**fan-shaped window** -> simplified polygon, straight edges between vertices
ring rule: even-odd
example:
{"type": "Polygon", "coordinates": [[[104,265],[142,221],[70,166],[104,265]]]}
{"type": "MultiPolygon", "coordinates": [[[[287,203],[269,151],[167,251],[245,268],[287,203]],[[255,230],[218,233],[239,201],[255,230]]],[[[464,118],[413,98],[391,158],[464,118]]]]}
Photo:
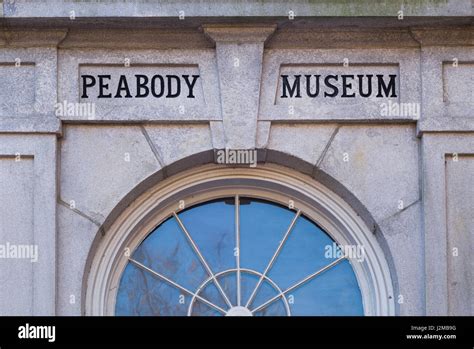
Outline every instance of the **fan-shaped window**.
{"type": "Polygon", "coordinates": [[[334,252],[337,246],[335,241],[303,212],[269,201],[236,195],[202,203],[178,212],[173,212],[146,237],[131,254],[120,280],[115,303],[115,315],[135,315],[252,316],[323,315],[364,315],[361,291],[350,261],[334,252]]]}
{"type": "Polygon", "coordinates": [[[124,208],[120,204],[98,233],[86,272],[84,313],[88,315],[253,315],[395,315],[395,309],[390,272],[384,253],[375,236],[358,213],[342,198],[310,177],[277,165],[266,164],[255,168],[231,168],[206,165],[176,174],[146,189],[124,208]],[[343,248],[346,254],[339,254],[338,247],[343,248]],[[346,253],[353,248],[357,249],[356,253],[346,253]]]}

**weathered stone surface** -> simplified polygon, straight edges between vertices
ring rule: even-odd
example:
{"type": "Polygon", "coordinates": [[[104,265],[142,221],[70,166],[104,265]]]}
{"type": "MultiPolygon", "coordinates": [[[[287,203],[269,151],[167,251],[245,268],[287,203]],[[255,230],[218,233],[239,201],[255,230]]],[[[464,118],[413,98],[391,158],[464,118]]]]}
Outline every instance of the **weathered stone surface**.
{"type": "Polygon", "coordinates": [[[61,132],[61,123],[59,119],[50,117],[44,117],[33,116],[29,117],[0,117],[0,131],[3,133],[59,133],[61,132]]]}
{"type": "MultiPolygon", "coordinates": [[[[323,120],[327,121],[346,120],[416,120],[419,116],[402,113],[385,113],[388,102],[407,103],[421,103],[421,83],[419,79],[419,54],[417,49],[299,49],[294,50],[267,50],[264,57],[262,77],[262,88],[259,113],[259,120],[323,120]],[[293,74],[307,75],[316,74],[353,75],[370,73],[377,74],[393,74],[397,76],[397,98],[361,98],[342,98],[341,96],[332,98],[324,98],[321,91],[317,98],[281,98],[282,92],[281,75],[286,72],[293,74]]],[[[352,81],[353,90],[357,88],[358,83],[352,81]]],[[[305,93],[306,87],[301,91],[305,93]]]]}
{"type": "MultiPolygon", "coordinates": [[[[9,250],[8,243],[15,246],[22,245],[34,245],[34,236],[33,231],[34,219],[33,215],[34,205],[34,165],[32,156],[25,158],[20,161],[15,161],[15,156],[9,157],[0,157],[0,202],[0,243],[2,250],[9,250]]],[[[0,263],[0,307],[0,315],[31,315],[33,311],[32,301],[34,284],[33,271],[33,264],[31,259],[1,258],[0,263]]]]}
{"type": "Polygon", "coordinates": [[[386,219],[399,211],[399,206],[405,207],[420,199],[418,141],[415,136],[415,131],[413,126],[375,125],[365,126],[343,126],[336,135],[321,163],[320,169],[332,176],[358,197],[372,214],[376,221],[386,219]]]}
{"type": "Polygon", "coordinates": [[[211,149],[213,149],[211,135],[209,125],[199,125],[147,125],[145,128],[158,152],[164,166],[168,165],[185,157],[211,149]]]}
{"type": "Polygon", "coordinates": [[[447,116],[443,117],[423,118],[417,123],[417,134],[420,135],[425,132],[474,132],[474,118],[470,117],[458,117],[447,116]]]}
{"type": "Polygon", "coordinates": [[[56,315],[69,316],[77,316],[81,315],[82,294],[86,261],[94,239],[99,228],[98,226],[88,219],[78,214],[65,205],[57,204],[58,226],[58,260],[63,261],[62,263],[58,263],[57,289],[58,293],[57,307],[58,311],[56,315]]]}
{"type": "Polygon", "coordinates": [[[125,195],[140,182],[153,173],[159,170],[160,166],[139,126],[67,126],[62,140],[61,151],[60,198],[67,204],[72,204],[77,209],[98,222],[102,222],[119,201],[125,195]],[[80,168],[76,164],[81,164],[80,168]]]}
{"type": "Polygon", "coordinates": [[[175,29],[172,28],[163,30],[149,29],[125,29],[121,28],[113,29],[110,28],[99,30],[76,29],[69,30],[67,36],[60,44],[60,48],[85,48],[108,49],[191,49],[207,48],[210,49],[214,47],[213,43],[206,39],[205,35],[196,28],[188,29],[179,28],[175,29]]]}
{"type": "Polygon", "coordinates": [[[413,314],[423,315],[425,310],[424,305],[424,292],[419,276],[423,274],[423,239],[421,223],[422,217],[420,208],[418,162],[418,144],[412,126],[384,126],[378,125],[356,126],[340,126],[339,130],[336,125],[288,125],[278,124],[272,126],[268,148],[282,151],[314,164],[320,162],[320,168],[337,180],[356,196],[368,209],[378,224],[390,256],[389,262],[394,274],[395,289],[403,299],[398,311],[401,315],[413,314]],[[348,161],[344,163],[344,153],[348,153],[348,161]]]}
{"type": "Polygon", "coordinates": [[[220,73],[221,96],[223,116],[223,123],[227,148],[238,149],[255,148],[258,101],[260,87],[261,61],[263,53],[263,43],[259,44],[226,44],[217,43],[217,56],[220,73]],[[245,99],[245,103],[241,102],[245,99]]]}
{"type": "Polygon", "coordinates": [[[225,138],[223,122],[221,121],[211,121],[210,124],[210,128],[212,139],[213,148],[216,149],[221,149],[225,148],[225,138]]]}
{"type": "MultiPolygon", "coordinates": [[[[56,47],[66,36],[68,30],[62,29],[43,29],[43,30],[23,28],[3,28],[2,32],[2,36],[0,39],[0,46],[13,47],[22,47],[26,48],[39,47],[56,47]]],[[[1,11],[1,5],[0,7],[0,13],[1,11]]]]}
{"type": "Polygon", "coordinates": [[[314,165],[316,165],[331,137],[336,130],[337,125],[333,124],[315,125],[289,124],[276,124],[271,126],[268,148],[280,151],[302,159],[314,165]]]}
{"type": "Polygon", "coordinates": [[[0,270],[5,270],[6,274],[0,273],[2,280],[2,291],[8,292],[8,296],[4,294],[2,306],[0,313],[12,315],[19,313],[25,315],[54,315],[55,311],[56,283],[56,215],[55,205],[56,197],[56,135],[34,135],[2,134],[0,138],[0,168],[2,180],[0,186],[2,193],[0,197],[1,212],[0,237],[1,243],[11,242],[17,244],[33,244],[37,251],[37,260],[34,264],[24,260],[15,261],[10,265],[11,260],[0,260],[3,266],[9,266],[0,270]],[[17,298],[10,295],[19,294],[17,298]]]}
{"type": "Polygon", "coordinates": [[[117,4],[110,0],[97,3],[85,1],[78,1],[68,0],[64,6],[55,6],[53,0],[38,2],[29,0],[20,2],[5,2],[4,9],[4,15],[8,17],[69,17],[72,10],[77,17],[138,17],[145,16],[178,17],[183,10],[186,17],[200,16],[205,17],[229,17],[240,16],[247,17],[288,16],[288,12],[292,10],[296,16],[383,16],[396,17],[399,10],[403,8],[405,16],[471,16],[471,4],[469,0],[424,0],[411,3],[406,3],[401,0],[391,1],[387,0],[374,3],[370,0],[356,1],[332,1],[328,0],[308,1],[303,2],[294,0],[290,1],[261,1],[249,0],[236,2],[232,1],[216,1],[212,0],[202,1],[198,4],[188,1],[177,1],[156,3],[131,1],[122,1],[119,6],[111,6],[117,4]]]}
{"type": "Polygon", "coordinates": [[[34,117],[40,115],[54,118],[54,108],[56,101],[57,82],[56,79],[56,50],[53,48],[16,48],[12,49],[0,49],[0,80],[10,88],[2,88],[0,94],[0,117],[34,117]]]}
{"type": "MultiPolygon", "coordinates": [[[[458,21],[457,26],[452,27],[453,30],[446,30],[443,28],[427,27],[423,28],[423,27],[414,28],[410,31],[413,39],[417,41],[422,47],[439,46],[448,46],[452,49],[456,49],[456,47],[465,46],[472,46],[473,42],[473,38],[474,28],[470,25],[463,26],[458,21]]],[[[472,11],[470,16],[472,18],[472,11]]]]}
{"type": "Polygon", "coordinates": [[[138,50],[134,51],[124,50],[107,51],[103,50],[61,50],[58,62],[60,69],[58,73],[58,81],[59,85],[58,100],[61,104],[65,101],[74,103],[87,102],[95,103],[95,114],[92,119],[87,115],[71,115],[61,116],[61,120],[100,120],[104,121],[133,120],[137,121],[166,120],[221,120],[218,77],[215,64],[216,56],[212,50],[138,50]],[[122,73],[130,77],[136,74],[149,74],[151,79],[152,74],[172,74],[179,71],[190,74],[196,74],[201,75],[195,86],[196,94],[195,98],[164,99],[151,97],[137,99],[132,98],[110,99],[102,100],[80,98],[81,83],[80,73],[101,72],[117,80],[122,73]]]}
{"type": "Polygon", "coordinates": [[[448,277],[448,314],[456,316],[472,316],[474,313],[474,260],[472,253],[474,250],[474,188],[473,184],[474,178],[474,152],[469,156],[447,157],[446,162],[446,188],[447,228],[447,255],[448,277]]]}
{"type": "MultiPolygon", "coordinates": [[[[106,64],[98,65],[83,64],[79,66],[80,102],[94,103],[99,106],[106,104],[111,108],[118,106],[134,106],[146,104],[157,108],[161,106],[182,106],[186,105],[190,108],[202,108],[205,102],[202,87],[202,80],[198,65],[180,66],[151,64],[136,66],[128,66],[106,64]]],[[[187,112],[183,108],[182,113],[187,112]]]]}
{"type": "MultiPolygon", "coordinates": [[[[460,241],[467,242],[464,236],[462,224],[469,224],[469,220],[464,219],[472,215],[469,201],[463,202],[461,208],[457,201],[461,198],[450,197],[450,194],[457,194],[457,189],[452,185],[461,184],[465,181],[471,181],[472,176],[469,172],[469,163],[464,163],[460,167],[455,167],[455,164],[449,164],[447,170],[447,162],[453,160],[457,153],[458,160],[465,157],[460,155],[474,155],[474,137],[472,133],[457,134],[449,133],[442,134],[430,133],[423,134],[421,152],[423,164],[423,213],[425,240],[425,271],[426,309],[427,315],[445,315],[458,310],[456,302],[465,300],[466,294],[458,294],[455,285],[448,285],[448,281],[462,280],[461,274],[472,262],[472,255],[469,259],[457,260],[455,266],[448,256],[454,251],[448,251],[451,243],[460,241]],[[454,214],[461,219],[453,220],[452,214],[454,208],[458,209],[454,214]],[[448,276],[448,270],[457,272],[455,275],[448,276]],[[448,299],[448,291],[454,298],[448,299]],[[448,227],[450,218],[453,226],[448,227]],[[448,208],[448,202],[452,203],[452,207],[448,208]],[[451,176],[446,179],[446,173],[451,176]]],[[[464,254],[464,250],[460,248],[459,253],[464,254]]],[[[466,187],[461,190],[470,190],[466,187]]]]}
{"type": "Polygon", "coordinates": [[[329,64],[281,64],[275,96],[275,105],[291,105],[310,108],[316,108],[328,104],[335,104],[339,107],[346,105],[363,104],[367,106],[375,106],[378,110],[381,103],[398,102],[400,95],[400,79],[399,66],[395,64],[351,64],[347,61],[348,66],[329,64]],[[388,87],[388,92],[381,89],[382,83],[388,87]]]}
{"type": "MultiPolygon", "coordinates": [[[[423,48],[421,54],[421,72],[423,77],[422,96],[422,124],[421,129],[426,131],[437,130],[437,125],[446,129],[453,128],[449,126],[452,118],[469,119],[474,118],[473,107],[473,102],[472,63],[472,58],[474,51],[473,46],[458,47],[451,47],[429,46],[423,48]]],[[[473,123],[467,119],[463,124],[467,124],[469,129],[473,127],[473,123]]],[[[458,129],[464,129],[462,126],[458,129]]]]}
{"type": "Polygon", "coordinates": [[[265,48],[272,49],[315,49],[319,48],[323,49],[334,48],[374,48],[381,47],[389,49],[393,48],[393,43],[397,41],[397,47],[419,47],[419,43],[415,41],[409,30],[405,29],[379,29],[375,32],[367,29],[351,27],[351,30],[346,30],[326,28],[318,28],[318,30],[299,30],[295,31],[293,27],[286,27],[277,31],[267,44],[265,48]]]}
{"type": "Polygon", "coordinates": [[[100,2],[68,1],[62,3],[0,0],[0,21],[8,20],[0,38],[0,242],[37,243],[40,261],[0,260],[0,315],[80,315],[84,305],[85,263],[100,226],[106,232],[121,210],[141,192],[184,169],[211,162],[214,148],[259,148],[259,159],[282,165],[310,176],[335,192],[353,208],[376,235],[391,269],[398,315],[472,315],[474,310],[472,241],[474,125],[472,89],[472,3],[468,0],[452,1],[420,0],[415,7],[404,2],[404,21],[396,19],[401,2],[332,2],[324,0],[311,2],[203,1],[198,5],[186,1],[154,3],[143,1],[100,2]],[[420,117],[394,115],[383,116],[377,100],[295,101],[294,105],[279,98],[279,75],[306,70],[310,73],[365,74],[381,72],[398,74],[397,101],[422,104],[420,117]],[[55,116],[55,102],[81,102],[79,74],[109,74],[114,78],[123,74],[131,78],[142,71],[148,74],[201,74],[195,99],[106,101],[95,99],[96,115],[55,116]],[[379,18],[308,17],[361,14],[365,16],[386,14],[379,18]],[[288,19],[290,8],[297,17],[288,19]],[[415,14],[437,17],[410,17],[415,14]],[[74,10],[75,20],[68,18],[74,10]],[[349,66],[343,67],[345,57],[349,66]]]}
{"type": "Polygon", "coordinates": [[[216,49],[222,107],[222,117],[225,136],[226,148],[235,149],[254,149],[256,144],[257,120],[260,93],[260,83],[262,71],[263,43],[275,30],[275,26],[248,27],[242,28],[231,26],[212,26],[204,28],[206,34],[216,42],[216,49]]]}
{"type": "Polygon", "coordinates": [[[268,145],[270,134],[271,122],[263,121],[258,121],[257,124],[257,134],[256,147],[259,148],[266,148],[268,145]]]}
{"type": "Polygon", "coordinates": [[[422,277],[424,274],[424,243],[422,225],[421,201],[418,201],[410,206],[400,210],[392,216],[380,221],[379,224],[384,239],[391,252],[391,258],[393,277],[395,284],[395,298],[399,311],[399,315],[405,316],[409,315],[413,316],[416,315],[421,316],[425,315],[425,311],[424,290],[422,286],[422,277]]]}
{"type": "Polygon", "coordinates": [[[2,88],[0,91],[0,114],[5,115],[32,114],[35,100],[35,65],[32,63],[24,63],[22,66],[16,67],[14,61],[9,64],[0,66],[0,79],[8,88],[2,88]]]}
{"type": "MultiPolygon", "coordinates": [[[[463,62],[459,62],[456,64],[453,62],[445,63],[443,65],[443,99],[445,104],[462,103],[466,103],[474,106],[474,63],[463,62]]],[[[470,116],[474,118],[474,114],[473,112],[470,116]]]]}

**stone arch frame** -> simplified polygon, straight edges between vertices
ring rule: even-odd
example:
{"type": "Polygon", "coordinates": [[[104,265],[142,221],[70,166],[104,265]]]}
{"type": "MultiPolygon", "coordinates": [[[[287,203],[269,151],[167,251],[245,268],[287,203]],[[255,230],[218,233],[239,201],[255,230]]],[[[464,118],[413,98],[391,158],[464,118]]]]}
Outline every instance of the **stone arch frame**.
{"type": "MultiPolygon", "coordinates": [[[[99,273],[100,265],[104,266],[104,244],[117,236],[117,221],[126,214],[129,220],[131,214],[141,211],[139,207],[147,196],[149,191],[153,192],[173,185],[176,180],[186,180],[196,172],[219,173],[227,171],[238,172],[246,171],[250,174],[254,171],[265,169],[270,177],[274,171],[307,180],[307,184],[317,187],[330,196],[332,200],[344,206],[339,213],[348,214],[344,223],[358,230],[353,236],[363,236],[365,242],[369,243],[369,257],[373,265],[368,267],[367,272],[371,274],[373,284],[369,285],[366,280],[361,286],[360,273],[356,272],[362,293],[370,292],[370,296],[374,299],[375,305],[364,306],[366,315],[396,315],[397,309],[394,299],[394,290],[397,284],[391,254],[376,222],[362,203],[346,188],[336,180],[314,166],[301,159],[275,150],[265,149],[258,152],[259,165],[255,170],[243,167],[231,167],[214,164],[214,151],[210,150],[189,156],[161,169],[144,180],[132,189],[115,207],[99,229],[88,255],[84,272],[82,295],[82,314],[87,315],[112,315],[103,298],[105,289],[110,279],[110,275],[104,274],[103,270],[99,273]]],[[[108,265],[106,269],[110,272],[111,263],[116,263],[117,254],[120,249],[105,258],[108,265]]],[[[183,193],[183,188],[174,189],[175,195],[183,193]]],[[[136,231],[127,231],[127,235],[137,234],[136,231]]],[[[154,218],[159,208],[155,208],[154,218]]],[[[137,220],[136,227],[141,223],[137,220]]]]}

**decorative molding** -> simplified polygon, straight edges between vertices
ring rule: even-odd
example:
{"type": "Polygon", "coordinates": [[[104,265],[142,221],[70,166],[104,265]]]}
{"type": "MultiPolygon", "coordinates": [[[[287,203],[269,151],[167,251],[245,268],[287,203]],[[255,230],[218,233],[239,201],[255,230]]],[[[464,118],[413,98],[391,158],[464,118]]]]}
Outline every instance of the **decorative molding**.
{"type": "MultiPolygon", "coordinates": [[[[32,233],[32,243],[38,246],[38,261],[31,266],[32,270],[32,299],[26,300],[31,302],[31,316],[54,316],[56,312],[56,285],[57,279],[56,268],[57,258],[56,249],[57,245],[56,218],[56,207],[57,185],[56,179],[57,145],[56,135],[31,135],[11,134],[1,136],[0,149],[0,157],[14,157],[18,154],[24,158],[31,158],[33,162],[33,181],[32,185],[33,197],[33,208],[31,225],[32,233]]],[[[16,219],[21,215],[17,211],[12,217],[16,219]]],[[[18,275],[17,278],[25,278],[27,275],[18,275]]],[[[11,281],[7,280],[7,286],[11,285],[11,281]]]]}
{"type": "Polygon", "coordinates": [[[28,48],[33,47],[55,47],[67,36],[67,29],[9,29],[4,28],[0,33],[0,46],[28,48]]]}
{"type": "Polygon", "coordinates": [[[124,268],[128,260],[123,253],[125,246],[132,251],[154,227],[176,209],[176,203],[180,200],[186,198],[187,206],[236,193],[264,198],[285,204],[289,194],[296,206],[316,222],[340,243],[347,244],[363,245],[367,256],[363,263],[352,263],[360,286],[366,315],[395,315],[394,298],[389,268],[383,253],[374,235],[354,210],[337,195],[309,177],[282,167],[273,165],[266,165],[253,169],[219,167],[215,165],[208,165],[186,171],[162,181],[142,194],[120,214],[91,252],[84,283],[85,291],[84,315],[114,315],[116,290],[124,268]]]}
{"type": "Polygon", "coordinates": [[[271,49],[311,49],[326,48],[330,49],[343,48],[417,48],[419,45],[410,34],[409,30],[405,29],[387,29],[381,28],[359,29],[338,29],[316,28],[312,30],[302,29],[285,28],[277,31],[273,37],[267,43],[266,48],[271,49]]]}
{"type": "Polygon", "coordinates": [[[430,132],[447,132],[451,133],[456,132],[469,132],[474,133],[474,118],[470,117],[463,117],[441,116],[442,117],[421,118],[417,123],[417,135],[420,137],[423,133],[430,132]]]}
{"type": "Polygon", "coordinates": [[[411,30],[414,38],[421,43],[422,46],[474,46],[474,27],[472,26],[458,27],[434,28],[417,28],[411,30]]]}
{"type": "Polygon", "coordinates": [[[27,117],[0,117],[0,133],[52,133],[61,134],[61,121],[54,116],[50,117],[34,116],[29,116],[27,117]]]}
{"type": "Polygon", "coordinates": [[[443,134],[425,133],[421,143],[421,153],[423,172],[422,188],[425,252],[425,283],[426,305],[426,316],[444,316],[449,315],[450,300],[448,294],[450,286],[448,282],[448,263],[449,259],[448,244],[448,231],[449,227],[447,211],[448,207],[447,199],[448,192],[446,191],[447,185],[446,158],[454,154],[474,156],[474,138],[471,133],[443,134]]]}
{"type": "Polygon", "coordinates": [[[225,142],[225,148],[234,149],[251,149],[255,148],[256,139],[258,110],[261,86],[262,66],[264,51],[264,42],[276,31],[276,25],[262,25],[258,26],[238,25],[204,25],[203,30],[206,35],[216,42],[216,53],[220,92],[220,96],[225,142]],[[245,103],[240,102],[245,99],[245,103]]]}
{"type": "Polygon", "coordinates": [[[4,27],[0,34],[0,47],[8,46],[13,47],[34,47],[57,46],[61,48],[139,49],[196,49],[213,48],[216,42],[250,43],[267,42],[266,47],[272,49],[311,48],[358,48],[362,47],[375,48],[415,48],[421,46],[474,46],[474,29],[470,26],[464,26],[389,28],[376,28],[372,27],[362,28],[333,28],[309,26],[291,27],[280,26],[277,30],[277,24],[243,24],[203,24],[199,29],[191,28],[157,28],[153,29],[143,28],[135,28],[131,29],[119,28],[110,29],[98,28],[93,29],[83,28],[59,27],[55,29],[41,28],[30,29],[18,27],[10,28],[4,27]]]}
{"type": "Polygon", "coordinates": [[[258,26],[254,25],[230,25],[210,24],[206,24],[202,26],[204,32],[209,38],[215,42],[230,43],[261,43],[267,41],[277,28],[277,25],[262,25],[258,26]]]}
{"type": "Polygon", "coordinates": [[[60,43],[60,48],[87,48],[110,49],[209,49],[214,47],[214,44],[200,31],[193,29],[89,29],[71,29],[64,41],[60,43]]]}

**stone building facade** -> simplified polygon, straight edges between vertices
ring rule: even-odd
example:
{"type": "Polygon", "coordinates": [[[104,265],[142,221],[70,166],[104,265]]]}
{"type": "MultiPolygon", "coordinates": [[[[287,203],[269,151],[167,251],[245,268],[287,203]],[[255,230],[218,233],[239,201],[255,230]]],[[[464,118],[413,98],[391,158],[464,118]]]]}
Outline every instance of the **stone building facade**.
{"type": "Polygon", "coordinates": [[[262,197],[300,208],[346,243],[363,244],[368,254],[364,265],[354,266],[367,315],[474,315],[474,134],[473,89],[474,57],[471,0],[417,1],[410,5],[386,0],[379,4],[320,1],[158,2],[144,1],[34,1],[4,0],[0,9],[0,246],[0,315],[67,315],[114,314],[116,290],[126,259],[122,252],[140,241],[174,204],[177,209],[229,193],[262,197]],[[228,156],[248,156],[242,163],[228,156]]]}

